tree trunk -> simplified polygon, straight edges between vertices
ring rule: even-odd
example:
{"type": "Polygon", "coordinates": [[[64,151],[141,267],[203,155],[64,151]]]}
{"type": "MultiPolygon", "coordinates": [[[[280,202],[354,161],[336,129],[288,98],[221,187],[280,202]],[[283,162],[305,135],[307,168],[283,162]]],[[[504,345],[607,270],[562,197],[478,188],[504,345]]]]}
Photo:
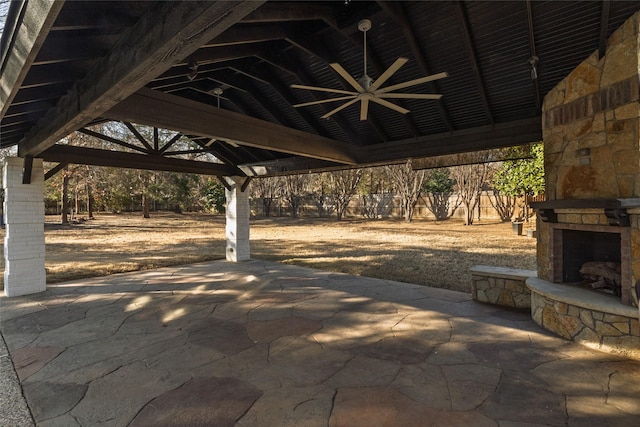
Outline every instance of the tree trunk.
{"type": "Polygon", "coordinates": [[[69,178],[66,170],[63,176],[62,195],[61,218],[62,224],[69,224],[68,211],[68,196],[69,178]]]}
{"type": "Polygon", "coordinates": [[[90,184],[87,183],[86,190],[87,188],[87,201],[88,219],[94,219],[93,212],[93,202],[94,204],[93,197],[92,188],[90,184]]]}
{"type": "Polygon", "coordinates": [[[272,198],[268,197],[263,197],[262,200],[262,206],[263,216],[265,217],[269,217],[271,208],[272,198]]]}
{"type": "Polygon", "coordinates": [[[142,203],[143,217],[146,218],[150,218],[149,205],[148,199],[146,194],[144,191],[142,194],[142,203]]]}
{"type": "Polygon", "coordinates": [[[79,203],[78,184],[76,182],[76,185],[74,193],[74,209],[72,213],[72,219],[78,216],[79,216],[79,208],[80,204],[79,203]]]}

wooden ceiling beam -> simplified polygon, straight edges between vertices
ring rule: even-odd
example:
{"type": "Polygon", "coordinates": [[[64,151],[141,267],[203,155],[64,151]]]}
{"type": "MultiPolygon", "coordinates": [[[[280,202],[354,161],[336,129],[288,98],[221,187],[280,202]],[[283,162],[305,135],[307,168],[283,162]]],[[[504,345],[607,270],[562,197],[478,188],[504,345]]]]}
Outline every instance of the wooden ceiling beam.
{"type": "Polygon", "coordinates": [[[290,34],[290,30],[285,26],[279,23],[265,23],[245,24],[239,23],[229,29],[214,39],[205,44],[203,48],[230,46],[237,46],[243,44],[251,44],[269,41],[280,40],[285,38],[290,34]]]}
{"type": "Polygon", "coordinates": [[[143,124],[230,141],[240,145],[246,145],[281,152],[349,164],[357,164],[356,155],[344,143],[271,123],[201,103],[143,88],[108,111],[104,113],[105,117],[118,120],[129,120],[143,124]]]}
{"type": "MultiPolygon", "coordinates": [[[[400,25],[405,39],[413,56],[417,62],[420,69],[425,75],[431,75],[433,72],[427,61],[407,14],[402,5],[397,2],[385,1],[378,1],[378,5],[400,25]]],[[[453,126],[446,109],[442,100],[435,100],[441,118],[445,126],[449,131],[453,131],[453,126]]],[[[441,93],[438,86],[437,82],[429,82],[428,86],[433,93],[441,93]]]]}
{"type": "Polygon", "coordinates": [[[18,152],[20,156],[38,154],[69,134],[94,119],[126,97],[173,66],[175,62],[195,52],[201,44],[208,42],[260,6],[263,2],[246,0],[235,2],[163,2],[151,3],[144,15],[129,30],[125,32],[109,53],[96,62],[93,68],[60,99],[56,107],[48,112],[27,134],[19,144],[18,152]]]}
{"type": "Polygon", "coordinates": [[[530,0],[526,0],[526,8],[527,14],[528,30],[530,53],[530,58],[529,58],[531,70],[531,75],[534,88],[536,107],[537,112],[540,112],[542,99],[537,75],[538,71],[537,66],[538,59],[536,50],[535,33],[534,23],[531,2],[530,0]]]}
{"type": "MultiPolygon", "coordinates": [[[[301,84],[312,81],[311,75],[305,70],[303,64],[298,58],[291,55],[286,59],[296,71],[290,70],[288,66],[283,63],[283,61],[274,55],[262,51],[257,57],[265,62],[293,76],[301,84]]],[[[340,116],[334,115],[330,117],[342,131],[348,139],[354,143],[358,141],[357,135],[350,124],[340,116]]],[[[319,92],[313,91],[308,91],[316,100],[320,100],[327,99],[327,96],[322,97],[319,92]]],[[[319,107],[323,108],[326,114],[334,108],[326,104],[319,104],[319,107]]]]}
{"type": "Polygon", "coordinates": [[[610,11],[610,0],[603,0],[601,3],[602,10],[601,8],[600,28],[599,39],[599,46],[598,50],[599,54],[599,58],[603,58],[606,53],[607,40],[608,26],[610,11]]]}
{"type": "Polygon", "coordinates": [[[11,12],[16,14],[7,17],[8,21],[4,28],[3,40],[7,40],[7,46],[2,46],[3,50],[0,60],[0,119],[2,118],[11,104],[50,31],[60,11],[64,5],[64,1],[39,1],[31,1],[23,3],[23,10],[19,11],[14,3],[11,12]],[[13,30],[13,34],[9,33],[13,30]]]}
{"type": "Polygon", "coordinates": [[[143,147],[140,147],[107,135],[102,134],[86,128],[82,128],[77,131],[83,134],[115,144],[141,153],[150,154],[149,150],[143,147]]]}
{"type": "Polygon", "coordinates": [[[190,173],[215,176],[244,176],[244,173],[234,166],[215,163],[163,157],[159,156],[152,156],[143,154],[113,151],[66,145],[54,145],[36,156],[48,162],[55,162],[135,169],[190,173]]]}
{"type": "Polygon", "coordinates": [[[333,9],[329,6],[319,4],[309,3],[302,7],[294,3],[280,2],[268,2],[242,19],[242,23],[261,23],[276,22],[276,23],[285,22],[320,20],[333,23],[333,25],[337,25],[333,15],[333,9]]]}
{"type": "MultiPolygon", "coordinates": [[[[327,67],[331,69],[336,79],[344,90],[354,91],[353,87],[346,85],[343,78],[332,68],[329,67],[329,64],[337,61],[334,54],[327,49],[324,44],[310,40],[294,39],[288,37],[287,42],[298,48],[304,52],[323,61],[327,67]]],[[[374,131],[383,142],[390,141],[388,136],[378,123],[379,121],[373,112],[369,110],[369,118],[366,122],[374,131]]],[[[305,82],[305,84],[309,84],[309,82],[305,82]]]]}
{"type": "Polygon", "coordinates": [[[484,149],[507,147],[542,141],[542,133],[541,116],[532,118],[474,128],[415,138],[383,144],[378,144],[360,148],[361,152],[359,158],[362,163],[376,164],[396,160],[457,153],[478,150],[480,147],[484,149]]]}
{"type": "Polygon", "coordinates": [[[477,57],[467,13],[463,1],[456,1],[456,10],[459,24],[462,31],[462,37],[467,52],[467,56],[480,97],[481,103],[482,105],[489,124],[494,124],[495,122],[484,83],[484,81],[477,57]]]}
{"type": "MultiPolygon", "coordinates": [[[[250,64],[242,68],[249,72],[239,71],[257,80],[264,82],[270,86],[288,105],[292,106],[298,102],[295,98],[290,88],[282,83],[277,75],[266,67],[258,64],[250,64]]],[[[317,118],[302,109],[291,107],[298,116],[317,134],[329,138],[330,136],[319,122],[317,118]]]]}

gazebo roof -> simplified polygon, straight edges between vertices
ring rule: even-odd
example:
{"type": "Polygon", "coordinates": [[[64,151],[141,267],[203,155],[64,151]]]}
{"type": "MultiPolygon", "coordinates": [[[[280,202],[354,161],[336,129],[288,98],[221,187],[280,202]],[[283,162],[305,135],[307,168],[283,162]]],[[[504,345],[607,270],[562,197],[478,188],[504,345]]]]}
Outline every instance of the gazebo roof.
{"type": "Polygon", "coordinates": [[[0,147],[18,146],[18,155],[54,161],[132,167],[152,167],[220,175],[277,173],[390,162],[530,143],[541,140],[541,99],[593,51],[605,55],[607,37],[640,8],[639,1],[592,2],[522,1],[488,2],[262,2],[33,1],[12,3],[1,44],[0,147]],[[366,18],[373,23],[367,35],[368,73],[375,80],[400,56],[410,60],[387,81],[386,86],[445,71],[450,76],[400,91],[443,94],[442,100],[390,99],[410,112],[404,114],[371,102],[367,120],[360,120],[360,109],[356,104],[323,119],[339,102],[296,108],[291,105],[321,100],[337,94],[291,88],[293,84],[353,90],[328,64],[338,63],[356,78],[363,73],[363,41],[357,22],[366,18]],[[206,165],[175,159],[166,148],[141,145],[137,160],[131,152],[107,152],[55,144],[69,133],[106,120],[118,120],[175,130],[192,139],[197,151],[211,152],[221,163],[206,165]],[[220,98],[213,91],[223,89],[220,98]]]}

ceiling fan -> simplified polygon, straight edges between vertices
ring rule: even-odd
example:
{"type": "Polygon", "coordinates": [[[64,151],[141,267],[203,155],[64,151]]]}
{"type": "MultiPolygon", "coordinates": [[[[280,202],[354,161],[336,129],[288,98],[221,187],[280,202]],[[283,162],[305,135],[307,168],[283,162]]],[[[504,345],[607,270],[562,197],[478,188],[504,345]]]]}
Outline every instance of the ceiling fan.
{"type": "Polygon", "coordinates": [[[355,91],[319,87],[293,84],[292,88],[346,95],[293,105],[296,108],[338,101],[346,101],[345,103],[322,116],[322,118],[328,118],[334,114],[360,101],[360,120],[367,120],[369,102],[374,102],[403,114],[410,111],[387,100],[388,99],[421,99],[436,100],[442,98],[441,94],[425,94],[393,92],[397,90],[447,77],[447,73],[443,72],[385,87],[380,87],[407,62],[408,58],[400,57],[390,66],[374,81],[367,73],[367,41],[366,34],[371,28],[371,20],[365,19],[358,23],[358,29],[364,34],[364,72],[362,77],[356,81],[339,63],[333,63],[329,65],[353,87],[355,91]]]}

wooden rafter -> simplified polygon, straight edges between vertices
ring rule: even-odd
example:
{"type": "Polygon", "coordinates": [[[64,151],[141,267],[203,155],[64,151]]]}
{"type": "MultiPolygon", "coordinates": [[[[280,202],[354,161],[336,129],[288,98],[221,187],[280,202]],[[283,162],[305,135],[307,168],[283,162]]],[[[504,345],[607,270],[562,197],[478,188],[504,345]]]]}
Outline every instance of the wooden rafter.
{"type": "Polygon", "coordinates": [[[530,50],[530,57],[535,61],[530,67],[536,67],[536,78],[532,78],[536,100],[536,110],[539,111],[541,107],[541,94],[538,81],[537,74],[537,57],[535,37],[535,32],[533,16],[531,2],[530,0],[526,0],[527,19],[528,25],[529,44],[530,50]]]}
{"type": "Polygon", "coordinates": [[[539,142],[542,138],[541,117],[530,118],[501,124],[489,125],[481,127],[410,139],[405,141],[396,141],[386,144],[379,144],[363,147],[360,156],[360,162],[374,164],[394,160],[449,154],[477,150],[479,146],[487,149],[514,146],[535,142],[539,142]]]}
{"type": "MultiPolygon", "coordinates": [[[[47,36],[53,24],[64,4],[64,1],[34,1],[23,4],[23,16],[19,27],[15,28],[8,45],[3,47],[7,48],[6,53],[0,52],[4,55],[0,60],[0,118],[3,117],[18,91],[47,36]]],[[[11,31],[11,22],[7,22],[4,31],[11,31]]]]}
{"type": "Polygon", "coordinates": [[[232,141],[237,144],[251,146],[281,152],[317,158],[349,164],[357,163],[354,153],[344,144],[337,141],[271,123],[175,96],[147,89],[142,89],[135,94],[124,100],[105,113],[105,117],[118,120],[129,120],[152,126],[168,128],[185,133],[190,133],[213,138],[232,141]]]}
{"type": "Polygon", "coordinates": [[[600,27],[599,38],[599,46],[598,50],[599,54],[599,58],[603,58],[606,54],[606,50],[608,27],[609,18],[610,10],[610,0],[603,0],[601,3],[602,8],[601,11],[600,27]]]}
{"type": "Polygon", "coordinates": [[[102,134],[98,132],[86,128],[82,128],[77,131],[89,136],[93,137],[124,147],[131,149],[135,151],[147,154],[151,153],[151,151],[144,147],[140,147],[135,145],[107,135],[102,134]]]}
{"type": "Polygon", "coordinates": [[[175,62],[193,53],[204,43],[211,40],[261,5],[261,1],[242,1],[238,2],[154,2],[136,24],[124,33],[108,54],[101,58],[77,85],[59,100],[57,106],[46,114],[19,144],[19,156],[39,154],[70,133],[94,119],[114,105],[123,97],[134,92],[157,76],[172,67],[175,62]]]}
{"type": "MultiPolygon", "coordinates": [[[[329,52],[323,44],[312,40],[305,40],[288,38],[287,41],[308,54],[314,56],[324,62],[326,66],[334,72],[336,79],[345,90],[353,90],[352,86],[347,86],[344,82],[342,78],[336,71],[329,67],[329,64],[336,61],[336,59],[331,57],[333,54],[329,52]]],[[[375,132],[384,143],[390,140],[388,136],[378,123],[379,121],[374,113],[370,111],[369,114],[369,118],[366,122],[375,132]]]]}
{"type": "Polygon", "coordinates": [[[44,180],[47,181],[60,171],[67,167],[68,163],[64,162],[62,163],[58,163],[58,164],[47,171],[44,176],[44,180]]]}
{"type": "Polygon", "coordinates": [[[191,173],[215,176],[241,176],[245,174],[234,166],[216,163],[155,156],[151,157],[143,154],[104,150],[66,145],[54,145],[37,156],[49,162],[64,162],[78,164],[148,170],[169,171],[174,172],[191,173]]]}
{"type": "MultiPolygon", "coordinates": [[[[413,30],[407,14],[401,6],[395,2],[386,1],[377,3],[399,23],[409,47],[421,70],[425,75],[429,75],[433,74],[421,47],[413,30]]],[[[442,101],[436,100],[437,107],[442,120],[445,126],[449,131],[453,131],[453,126],[442,101]]],[[[430,86],[434,93],[441,93],[436,82],[429,82],[430,86]]]]}
{"type": "MultiPolygon", "coordinates": [[[[292,65],[292,67],[285,66],[284,62],[268,52],[260,52],[257,56],[263,61],[287,73],[296,78],[300,85],[306,82],[312,81],[311,75],[305,70],[301,61],[293,55],[289,56],[288,60],[292,65]]],[[[356,142],[357,140],[356,134],[352,127],[342,117],[334,115],[332,117],[337,126],[342,130],[349,140],[356,142]]],[[[327,113],[334,109],[325,104],[320,104],[319,106],[324,109],[326,114],[327,113]]],[[[314,91],[310,91],[311,95],[317,100],[326,99],[319,96],[319,93],[314,91]]]]}
{"type": "Polygon", "coordinates": [[[485,88],[484,81],[478,62],[472,36],[469,21],[463,1],[456,1],[456,8],[458,19],[462,32],[462,36],[467,53],[467,56],[476,82],[476,86],[480,95],[480,99],[486,116],[490,125],[495,122],[491,109],[487,93],[485,88]]]}
{"type": "MultiPolygon", "coordinates": [[[[277,95],[281,98],[289,105],[292,105],[298,102],[294,98],[290,88],[280,82],[280,79],[271,71],[266,68],[251,64],[242,68],[249,71],[236,70],[239,74],[243,74],[253,79],[261,82],[270,86],[277,95]]],[[[331,137],[318,122],[317,118],[303,110],[297,109],[292,107],[295,113],[317,134],[326,137],[331,137]]]]}
{"type": "Polygon", "coordinates": [[[153,147],[149,144],[145,137],[136,129],[134,125],[129,122],[124,121],[124,124],[129,130],[146,148],[148,152],[152,152],[153,151],[153,147]]]}

